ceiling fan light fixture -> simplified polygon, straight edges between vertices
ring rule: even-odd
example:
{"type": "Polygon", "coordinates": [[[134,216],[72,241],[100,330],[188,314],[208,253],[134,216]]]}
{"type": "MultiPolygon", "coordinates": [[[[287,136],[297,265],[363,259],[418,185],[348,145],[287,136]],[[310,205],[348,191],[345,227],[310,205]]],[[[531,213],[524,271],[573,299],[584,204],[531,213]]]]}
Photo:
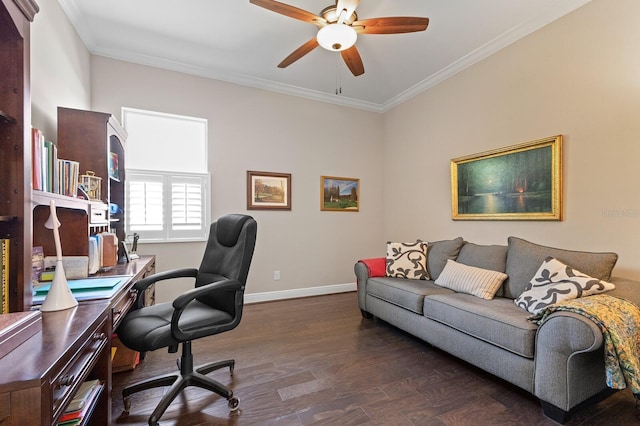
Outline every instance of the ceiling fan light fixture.
{"type": "Polygon", "coordinates": [[[318,43],[324,48],[330,51],[343,51],[353,46],[357,39],[357,33],[352,27],[347,25],[334,23],[325,26],[318,31],[317,38],[318,43]]]}

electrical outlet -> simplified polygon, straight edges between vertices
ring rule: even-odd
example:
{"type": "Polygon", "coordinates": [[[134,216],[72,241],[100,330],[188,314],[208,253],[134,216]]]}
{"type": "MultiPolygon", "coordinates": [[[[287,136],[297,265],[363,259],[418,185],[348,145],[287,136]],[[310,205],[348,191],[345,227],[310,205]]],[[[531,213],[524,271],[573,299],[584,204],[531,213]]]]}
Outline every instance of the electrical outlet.
{"type": "Polygon", "coordinates": [[[280,271],[274,271],[273,274],[273,279],[277,281],[278,279],[279,281],[281,277],[280,275],[280,271]]]}

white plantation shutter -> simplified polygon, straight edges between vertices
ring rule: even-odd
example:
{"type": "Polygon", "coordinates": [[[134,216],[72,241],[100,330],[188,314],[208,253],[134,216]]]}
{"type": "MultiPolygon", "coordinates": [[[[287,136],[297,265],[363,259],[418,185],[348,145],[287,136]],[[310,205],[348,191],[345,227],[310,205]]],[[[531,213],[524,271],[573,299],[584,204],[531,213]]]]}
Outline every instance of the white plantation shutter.
{"type": "Polygon", "coordinates": [[[162,231],[163,227],[163,182],[160,176],[147,175],[143,174],[137,175],[132,172],[132,176],[128,176],[129,195],[127,205],[129,216],[129,225],[131,230],[135,232],[150,231],[162,231]]]}
{"type": "Polygon", "coordinates": [[[199,179],[192,177],[187,177],[180,179],[175,179],[172,183],[171,187],[172,197],[172,219],[171,224],[173,229],[192,230],[200,229],[202,225],[202,183],[199,179]]]}
{"type": "Polygon", "coordinates": [[[189,241],[205,239],[209,222],[205,221],[207,208],[205,200],[209,185],[209,174],[199,174],[201,175],[142,171],[142,170],[127,170],[127,198],[126,202],[128,213],[128,234],[139,233],[141,242],[172,241],[189,241]]]}
{"type": "Polygon", "coordinates": [[[206,240],[209,221],[209,184],[210,176],[206,171],[207,156],[206,147],[207,121],[202,119],[123,108],[123,124],[129,135],[127,141],[126,220],[127,236],[137,232],[140,236],[140,242],[183,241],[206,240]]]}

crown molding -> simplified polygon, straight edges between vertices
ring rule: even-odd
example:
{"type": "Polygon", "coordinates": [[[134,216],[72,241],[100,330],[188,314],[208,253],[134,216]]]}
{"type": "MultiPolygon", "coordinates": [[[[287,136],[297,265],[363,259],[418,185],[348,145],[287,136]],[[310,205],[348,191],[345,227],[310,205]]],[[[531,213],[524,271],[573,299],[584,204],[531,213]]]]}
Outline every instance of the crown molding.
{"type": "MultiPolygon", "coordinates": [[[[236,84],[348,107],[380,113],[387,111],[422,93],[517,41],[591,1],[592,0],[567,0],[559,1],[554,9],[533,17],[528,21],[507,31],[484,45],[381,104],[356,99],[327,93],[240,74],[229,73],[140,53],[121,50],[112,50],[97,46],[91,32],[87,27],[77,4],[78,0],[58,0],[63,9],[91,54],[153,67],[175,71],[236,84]]],[[[13,0],[17,3],[33,2],[35,0],[13,0]]]]}
{"type": "Polygon", "coordinates": [[[167,70],[179,72],[254,88],[325,102],[342,106],[376,112],[382,112],[381,105],[343,96],[303,88],[245,75],[232,73],[223,73],[218,70],[211,69],[182,62],[170,60],[136,52],[130,52],[119,50],[112,50],[98,47],[93,49],[89,49],[92,54],[109,58],[167,70]]]}
{"type": "Polygon", "coordinates": [[[39,11],[39,7],[35,0],[13,0],[17,7],[30,22],[33,22],[35,16],[39,11]]]}
{"type": "Polygon", "coordinates": [[[380,106],[382,112],[388,111],[396,106],[442,82],[523,38],[584,5],[592,0],[573,0],[560,3],[553,9],[544,14],[534,17],[530,20],[504,33],[479,48],[475,50],[394,97],[380,106]]]}

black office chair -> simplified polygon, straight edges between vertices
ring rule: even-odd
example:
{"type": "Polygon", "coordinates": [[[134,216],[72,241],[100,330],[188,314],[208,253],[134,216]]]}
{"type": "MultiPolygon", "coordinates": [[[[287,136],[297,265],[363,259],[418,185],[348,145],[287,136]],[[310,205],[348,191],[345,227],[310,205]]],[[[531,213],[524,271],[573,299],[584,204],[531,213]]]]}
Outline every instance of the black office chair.
{"type": "Polygon", "coordinates": [[[197,339],[231,330],[239,324],[242,315],[244,290],[256,240],[257,224],[251,216],[233,214],[221,217],[211,225],[207,246],[199,269],[193,268],[172,270],[152,275],[137,282],[134,287],[140,294],[153,283],[167,279],[189,277],[195,278],[195,287],[178,297],[172,302],[162,303],[134,310],[128,313],[116,331],[123,344],[133,350],[144,352],[166,347],[171,354],[177,352],[178,346],[182,342],[182,354],[178,362],[179,373],[152,378],[125,388],[123,394],[126,416],[130,408],[130,396],[136,392],[162,386],[171,386],[149,418],[149,425],[157,425],[160,418],[177,395],[186,387],[192,385],[207,389],[226,398],[230,409],[235,412],[239,407],[239,400],[230,389],[205,375],[220,368],[229,367],[232,375],[235,363],[234,359],[210,363],[194,369],[191,341],[197,339]]]}

